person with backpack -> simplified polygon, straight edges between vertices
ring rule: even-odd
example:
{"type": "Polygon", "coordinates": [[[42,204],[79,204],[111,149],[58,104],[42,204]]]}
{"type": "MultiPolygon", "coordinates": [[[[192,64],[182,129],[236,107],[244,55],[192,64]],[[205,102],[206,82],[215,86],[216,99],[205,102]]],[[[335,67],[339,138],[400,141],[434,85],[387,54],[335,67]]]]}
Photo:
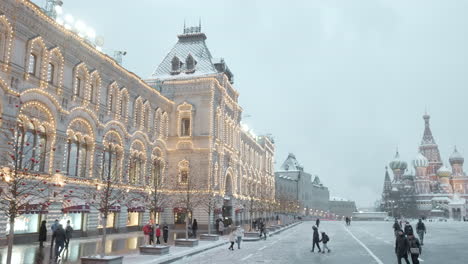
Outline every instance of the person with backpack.
{"type": "Polygon", "coordinates": [[[411,233],[413,233],[413,229],[409,222],[407,220],[405,224],[404,231],[405,235],[407,236],[411,233]]]}
{"type": "Polygon", "coordinates": [[[73,229],[70,224],[70,220],[68,220],[67,223],[67,225],[65,229],[65,248],[68,249],[69,242],[72,237],[73,229]]]}
{"type": "Polygon", "coordinates": [[[316,220],[316,227],[319,228],[320,220],[318,217],[316,220]]]}
{"type": "Polygon", "coordinates": [[[311,227],[313,228],[313,240],[312,242],[313,244],[311,252],[314,252],[315,248],[316,245],[318,249],[320,251],[318,251],[320,254],[321,250],[319,243],[320,241],[318,230],[316,226],[311,227]]]}
{"type": "Polygon", "coordinates": [[[419,256],[422,252],[422,249],[421,244],[418,239],[418,238],[415,237],[413,233],[410,233],[408,236],[409,248],[409,252],[411,256],[412,262],[412,264],[419,264],[419,256]]]}
{"type": "Polygon", "coordinates": [[[323,244],[323,249],[322,253],[325,253],[325,250],[327,250],[329,254],[331,250],[328,248],[327,244],[330,240],[328,235],[324,232],[322,232],[322,239],[320,240],[323,244]]]}
{"type": "Polygon", "coordinates": [[[397,257],[398,264],[402,264],[401,259],[404,259],[406,263],[406,264],[410,264],[408,258],[409,244],[408,240],[403,232],[404,231],[399,230],[398,233],[397,237],[395,241],[395,253],[397,257]]]}
{"type": "Polygon", "coordinates": [[[418,236],[422,246],[423,244],[424,246],[424,236],[426,233],[426,229],[425,225],[422,221],[422,219],[419,219],[419,220],[416,227],[418,236]]]}

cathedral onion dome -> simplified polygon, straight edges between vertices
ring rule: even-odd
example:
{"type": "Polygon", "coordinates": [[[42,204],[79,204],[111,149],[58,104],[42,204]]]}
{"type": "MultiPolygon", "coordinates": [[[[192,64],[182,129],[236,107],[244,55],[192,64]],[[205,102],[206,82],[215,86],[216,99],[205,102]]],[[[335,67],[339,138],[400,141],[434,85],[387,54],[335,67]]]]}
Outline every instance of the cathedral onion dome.
{"type": "Polygon", "coordinates": [[[437,176],[442,177],[450,177],[452,173],[452,172],[449,168],[444,165],[444,166],[441,167],[437,172],[437,176]]]}
{"type": "Polygon", "coordinates": [[[428,163],[428,159],[425,156],[420,153],[419,153],[413,161],[413,165],[415,168],[422,167],[427,167],[429,162],[428,163]]]}
{"type": "Polygon", "coordinates": [[[407,163],[404,161],[400,159],[400,156],[398,151],[397,151],[393,161],[390,162],[389,167],[393,170],[406,170],[407,166],[407,163]]]}
{"type": "Polygon", "coordinates": [[[450,154],[449,161],[451,165],[458,164],[463,165],[464,161],[464,159],[462,155],[458,152],[456,147],[455,146],[454,151],[451,155],[450,154]]]}

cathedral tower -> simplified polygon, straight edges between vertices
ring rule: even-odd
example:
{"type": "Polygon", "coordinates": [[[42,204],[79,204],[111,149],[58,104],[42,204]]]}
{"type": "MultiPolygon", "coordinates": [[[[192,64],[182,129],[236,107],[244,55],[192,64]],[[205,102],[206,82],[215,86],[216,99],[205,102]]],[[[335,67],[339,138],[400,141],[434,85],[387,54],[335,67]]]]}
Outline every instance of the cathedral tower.
{"type": "Polygon", "coordinates": [[[425,127],[423,137],[421,143],[419,147],[419,152],[423,154],[428,160],[427,175],[433,180],[437,180],[437,176],[436,173],[441,166],[442,166],[442,162],[440,157],[440,153],[437,145],[433,137],[430,127],[430,116],[426,113],[423,117],[425,123],[425,127]]]}

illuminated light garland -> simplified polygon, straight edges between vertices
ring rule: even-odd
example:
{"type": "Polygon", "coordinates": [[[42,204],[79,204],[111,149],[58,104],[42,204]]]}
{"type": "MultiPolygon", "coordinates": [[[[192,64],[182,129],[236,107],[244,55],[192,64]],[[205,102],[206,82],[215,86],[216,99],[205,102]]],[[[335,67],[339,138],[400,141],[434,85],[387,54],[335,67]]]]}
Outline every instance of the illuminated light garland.
{"type": "Polygon", "coordinates": [[[130,72],[119,64],[112,58],[96,49],[82,38],[75,33],[66,29],[65,27],[59,24],[53,19],[48,16],[42,9],[32,2],[28,0],[17,0],[19,2],[27,7],[34,12],[37,16],[46,21],[52,25],[64,34],[73,38],[78,42],[90,52],[99,57],[110,64],[115,68],[119,69],[120,71],[136,81],[141,85],[153,93],[157,95],[168,104],[173,105],[174,102],[165,97],[159,92],[157,90],[150,86],[134,73],[130,72]]]}
{"type": "Polygon", "coordinates": [[[2,59],[3,61],[3,71],[8,72],[9,68],[10,57],[12,44],[13,37],[14,31],[13,33],[13,28],[8,20],[5,15],[0,15],[0,23],[3,23],[5,26],[7,31],[6,34],[4,41],[6,49],[6,51],[2,59]]]}
{"type": "MultiPolygon", "coordinates": [[[[47,59],[46,67],[48,67],[48,63],[50,63],[55,66],[54,67],[58,64],[58,69],[57,74],[55,70],[54,71],[53,75],[57,75],[56,76],[52,76],[53,80],[52,84],[47,84],[48,86],[52,86],[54,82],[57,82],[58,86],[57,84],[58,89],[57,94],[61,94],[62,92],[63,86],[63,79],[64,63],[64,59],[59,47],[54,47],[56,48],[51,48],[48,52],[48,61],[47,59]],[[55,56],[55,58],[52,57],[55,56]]],[[[48,69],[46,69],[46,73],[48,76],[48,69]]]]}

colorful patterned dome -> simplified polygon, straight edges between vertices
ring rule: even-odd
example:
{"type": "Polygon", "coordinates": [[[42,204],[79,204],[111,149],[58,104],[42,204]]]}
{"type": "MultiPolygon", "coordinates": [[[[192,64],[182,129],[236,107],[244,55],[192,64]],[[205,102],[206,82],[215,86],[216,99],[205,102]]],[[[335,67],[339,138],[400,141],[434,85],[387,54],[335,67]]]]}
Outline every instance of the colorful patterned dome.
{"type": "Polygon", "coordinates": [[[415,168],[422,167],[427,167],[429,162],[428,163],[428,159],[425,156],[420,153],[418,153],[418,154],[414,160],[413,161],[413,165],[415,168]]]}
{"type": "Polygon", "coordinates": [[[464,157],[458,152],[456,146],[454,149],[454,152],[450,155],[449,159],[450,165],[459,164],[463,165],[464,161],[464,157]]]}
{"type": "Polygon", "coordinates": [[[400,156],[398,150],[395,155],[394,160],[390,162],[389,167],[393,170],[398,170],[396,169],[402,170],[406,170],[407,166],[407,162],[404,161],[400,159],[400,156]]]}
{"type": "Polygon", "coordinates": [[[449,168],[444,165],[445,166],[443,166],[437,171],[437,175],[440,177],[450,177],[452,173],[452,172],[449,168]]]}

